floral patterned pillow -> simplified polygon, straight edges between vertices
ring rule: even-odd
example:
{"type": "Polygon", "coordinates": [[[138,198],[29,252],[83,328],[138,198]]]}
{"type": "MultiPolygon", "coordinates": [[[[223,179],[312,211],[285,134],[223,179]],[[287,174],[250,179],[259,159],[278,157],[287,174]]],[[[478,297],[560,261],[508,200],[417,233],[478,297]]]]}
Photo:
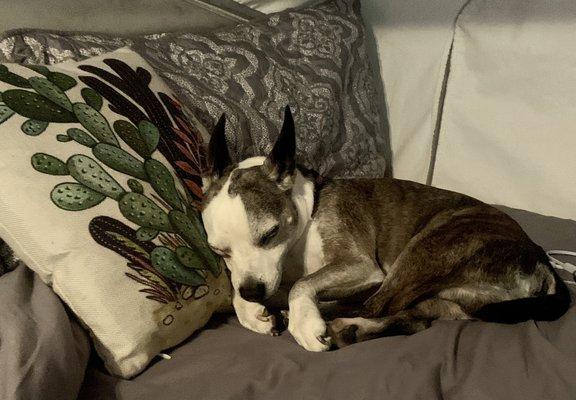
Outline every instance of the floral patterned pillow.
{"type": "Polygon", "coordinates": [[[23,261],[40,275],[68,305],[92,335],[96,348],[111,373],[127,378],[139,373],[159,351],[177,344],[204,325],[214,311],[229,301],[229,284],[220,259],[209,249],[198,211],[202,195],[200,188],[204,157],[202,143],[203,126],[186,112],[144,60],[131,50],[122,49],[78,63],[65,63],[50,67],[0,63],[0,235],[23,261]]]}
{"type": "Polygon", "coordinates": [[[54,63],[72,58],[77,59],[110,51],[121,46],[130,46],[147,60],[179,97],[208,128],[224,111],[227,116],[227,137],[232,155],[237,161],[255,155],[268,154],[281,127],[285,105],[290,104],[294,114],[298,140],[298,162],[327,176],[344,178],[361,177],[382,177],[385,173],[389,148],[386,143],[385,118],[380,115],[375,87],[375,76],[368,61],[366,35],[361,16],[359,0],[329,0],[320,4],[298,9],[292,9],[232,27],[225,27],[205,33],[194,32],[155,34],[138,37],[121,38],[103,34],[29,30],[8,32],[0,40],[0,57],[26,63],[54,63]]]}

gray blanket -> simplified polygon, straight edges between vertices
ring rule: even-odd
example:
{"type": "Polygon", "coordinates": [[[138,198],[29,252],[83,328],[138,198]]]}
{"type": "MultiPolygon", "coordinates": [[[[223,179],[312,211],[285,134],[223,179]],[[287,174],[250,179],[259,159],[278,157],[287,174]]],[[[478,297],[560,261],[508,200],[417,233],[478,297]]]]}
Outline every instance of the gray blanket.
{"type": "MultiPolygon", "coordinates": [[[[176,399],[253,400],[312,399],[317,400],[404,399],[489,400],[496,399],[573,400],[576,396],[576,305],[559,320],[552,322],[529,322],[513,325],[458,321],[443,321],[435,323],[432,328],[412,336],[383,338],[353,345],[344,349],[327,353],[307,353],[285,332],[279,337],[262,336],[243,329],[234,316],[216,316],[204,330],[170,352],[171,360],[159,360],[131,381],[108,376],[96,358],[90,361],[78,399],[93,400],[167,400],[176,399]]],[[[89,346],[86,337],[54,294],[32,273],[21,266],[0,278],[0,399],[73,399],[77,394],[84,373],[89,346]]],[[[533,238],[547,248],[576,249],[576,222],[540,216],[516,210],[505,210],[519,221],[533,238]]],[[[563,273],[571,288],[575,287],[571,274],[563,273]]]]}
{"type": "Polygon", "coordinates": [[[66,400],[75,398],[83,378],[89,354],[89,345],[87,336],[80,326],[70,317],[57,296],[30,270],[21,264],[13,271],[8,273],[0,278],[0,400],[66,400]]]}
{"type": "MultiPolygon", "coordinates": [[[[384,338],[358,344],[330,353],[309,353],[299,347],[286,331],[279,337],[266,337],[251,332],[240,326],[236,318],[222,316],[215,318],[205,330],[171,352],[172,359],[158,361],[142,374],[131,381],[114,379],[95,366],[89,367],[80,399],[147,399],[280,400],[306,399],[347,400],[373,399],[410,400],[421,399],[474,400],[545,399],[576,400],[576,305],[559,320],[552,322],[527,322],[512,326],[479,322],[443,321],[435,323],[432,328],[413,336],[384,338]]],[[[518,210],[504,209],[518,220],[533,238],[547,248],[576,249],[576,222],[541,216],[518,210]]],[[[574,287],[573,277],[563,272],[563,277],[574,287]]]]}

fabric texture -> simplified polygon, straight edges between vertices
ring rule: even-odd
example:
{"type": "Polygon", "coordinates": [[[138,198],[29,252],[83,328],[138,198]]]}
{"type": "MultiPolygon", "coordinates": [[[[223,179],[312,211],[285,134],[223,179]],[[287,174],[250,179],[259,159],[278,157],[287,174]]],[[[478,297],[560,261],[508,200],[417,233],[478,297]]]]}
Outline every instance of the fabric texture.
{"type": "Polygon", "coordinates": [[[29,31],[19,31],[7,34],[0,44],[0,49],[5,58],[11,61],[27,63],[53,63],[102,53],[123,45],[130,45],[154,67],[180,98],[209,127],[224,111],[227,116],[227,136],[233,155],[238,160],[255,155],[268,154],[281,127],[284,105],[290,104],[296,121],[299,162],[325,175],[337,177],[376,177],[384,175],[386,167],[385,142],[375,100],[372,70],[367,62],[365,37],[358,2],[335,0],[314,7],[273,14],[263,19],[205,34],[190,33],[149,35],[141,38],[121,39],[100,35],[29,31]]]}
{"type": "Polygon", "coordinates": [[[5,242],[0,239],[0,276],[6,273],[15,269],[19,262],[18,258],[14,254],[11,248],[5,242]]]}
{"type": "MultiPolygon", "coordinates": [[[[573,378],[576,365],[576,305],[572,307],[562,318],[553,322],[528,322],[511,325],[457,321],[438,321],[429,329],[414,335],[375,339],[329,353],[313,353],[305,351],[284,331],[279,338],[259,335],[243,328],[234,317],[218,317],[194,338],[171,352],[172,359],[157,362],[141,375],[130,381],[110,377],[93,365],[89,369],[79,399],[84,400],[173,400],[191,397],[200,400],[267,400],[271,399],[336,400],[363,399],[490,400],[509,399],[540,400],[544,399],[571,400],[576,397],[576,382],[573,378]]],[[[517,220],[532,238],[547,249],[576,249],[576,221],[540,216],[525,211],[501,208],[517,220]]],[[[571,274],[561,272],[574,295],[576,284],[571,274]]]]}
{"type": "Polygon", "coordinates": [[[240,20],[235,14],[221,10],[217,7],[206,7],[206,1],[192,0],[146,0],[145,6],[141,0],[112,0],[106,1],[80,0],[51,0],[49,5],[43,0],[19,0],[17,1],[3,1],[0,16],[0,32],[21,27],[83,31],[105,32],[119,34],[135,34],[150,33],[168,29],[174,31],[180,31],[190,29],[209,29],[219,26],[234,23],[240,20]]]}
{"type": "Polygon", "coordinates": [[[19,262],[18,268],[0,278],[0,398],[4,400],[72,400],[76,399],[83,380],[90,352],[88,336],[78,324],[68,314],[63,304],[50,288],[41,281],[39,277],[19,262]]]}
{"type": "Polygon", "coordinates": [[[121,50],[78,63],[66,63],[53,67],[0,64],[0,131],[2,138],[0,155],[0,235],[21,259],[55,290],[89,330],[99,353],[112,373],[126,378],[139,373],[159,351],[175,345],[204,325],[214,311],[229,301],[229,285],[222,261],[209,249],[200,219],[198,207],[202,198],[200,173],[205,168],[200,124],[186,112],[143,59],[128,49],[121,50]]]}
{"type": "Polygon", "coordinates": [[[486,0],[472,0],[458,19],[452,56],[433,182],[437,186],[469,194],[489,203],[496,203],[558,217],[575,219],[576,179],[576,160],[574,156],[576,117],[572,107],[576,102],[576,54],[571,50],[576,38],[576,31],[572,29],[576,16],[576,3],[572,1],[558,1],[545,3],[535,0],[494,1],[486,0]]]}
{"type": "Polygon", "coordinates": [[[305,5],[308,6],[314,3],[319,3],[319,0],[234,0],[238,3],[267,14],[278,12],[291,8],[301,7],[305,5]]]}
{"type": "Polygon", "coordinates": [[[376,43],[380,71],[388,116],[390,144],[394,177],[425,183],[430,172],[430,163],[435,151],[434,138],[439,111],[442,99],[442,87],[447,68],[456,17],[467,0],[362,0],[362,12],[367,29],[376,43]]]}

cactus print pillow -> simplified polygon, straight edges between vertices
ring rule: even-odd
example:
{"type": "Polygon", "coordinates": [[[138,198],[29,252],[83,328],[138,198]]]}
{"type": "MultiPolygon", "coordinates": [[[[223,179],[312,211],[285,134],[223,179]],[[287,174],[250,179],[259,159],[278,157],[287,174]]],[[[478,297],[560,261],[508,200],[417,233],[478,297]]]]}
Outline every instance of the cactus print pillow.
{"type": "Polygon", "coordinates": [[[40,275],[68,305],[90,332],[97,350],[111,373],[127,378],[139,373],[159,352],[180,342],[205,324],[214,311],[229,301],[229,286],[222,262],[208,247],[198,210],[202,195],[200,188],[204,158],[202,142],[203,127],[179,104],[165,85],[136,53],[126,49],[77,63],[73,62],[48,67],[0,64],[0,235],[28,265],[40,275]]]}

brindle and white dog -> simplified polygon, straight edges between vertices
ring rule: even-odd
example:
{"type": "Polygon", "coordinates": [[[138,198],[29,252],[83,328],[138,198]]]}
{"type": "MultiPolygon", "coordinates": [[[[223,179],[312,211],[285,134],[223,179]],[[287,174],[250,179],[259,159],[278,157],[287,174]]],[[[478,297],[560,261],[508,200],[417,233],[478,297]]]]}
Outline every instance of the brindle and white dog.
{"type": "Polygon", "coordinates": [[[212,136],[208,152],[213,172],[205,181],[205,207],[202,214],[211,248],[226,259],[234,290],[233,305],[242,325],[258,333],[276,335],[275,318],[264,306],[273,300],[289,310],[288,329],[300,345],[311,351],[321,351],[384,335],[415,333],[430,326],[434,319],[475,319],[508,323],[530,319],[557,319],[569,306],[569,297],[566,287],[551,267],[544,251],[530,239],[515,221],[495,208],[464,195],[407,181],[392,179],[321,180],[314,174],[295,165],[295,130],[290,108],[286,107],[284,125],[271,153],[266,157],[252,157],[232,166],[224,136],[225,117],[220,118],[212,136]],[[320,311],[320,303],[336,301],[342,303],[362,300],[357,310],[359,316],[325,321],[320,311]]]}

